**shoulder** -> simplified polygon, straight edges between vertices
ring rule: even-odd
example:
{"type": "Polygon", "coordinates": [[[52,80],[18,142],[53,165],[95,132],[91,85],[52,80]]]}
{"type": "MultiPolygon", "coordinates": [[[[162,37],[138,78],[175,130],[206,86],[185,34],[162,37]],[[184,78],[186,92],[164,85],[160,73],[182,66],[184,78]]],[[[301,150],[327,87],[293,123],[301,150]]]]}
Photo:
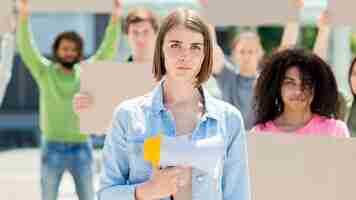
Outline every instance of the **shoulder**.
{"type": "Polygon", "coordinates": [[[272,132],[277,131],[274,129],[276,129],[272,121],[268,121],[268,122],[258,124],[253,127],[250,132],[253,133],[260,134],[266,132],[272,132]]]}
{"type": "Polygon", "coordinates": [[[316,116],[316,118],[315,123],[319,125],[320,127],[326,131],[334,130],[331,132],[332,136],[347,137],[349,137],[349,132],[346,124],[342,121],[337,119],[324,117],[322,116],[316,116]]]}
{"type": "Polygon", "coordinates": [[[133,98],[126,100],[122,101],[121,103],[117,105],[116,110],[130,110],[143,109],[148,106],[148,104],[152,99],[151,93],[149,93],[147,94],[133,98]]]}
{"type": "Polygon", "coordinates": [[[212,97],[211,97],[209,101],[209,106],[214,107],[214,109],[218,111],[220,114],[220,115],[228,117],[226,116],[242,119],[242,117],[241,113],[236,107],[231,104],[216,98],[212,97]]]}
{"type": "Polygon", "coordinates": [[[245,129],[243,120],[242,116],[240,112],[237,108],[230,104],[225,102],[214,98],[209,100],[209,103],[210,109],[214,111],[212,112],[215,116],[219,125],[222,129],[224,135],[231,140],[236,137],[240,135],[245,135],[245,129]]]}
{"type": "Polygon", "coordinates": [[[121,117],[129,118],[137,116],[139,114],[144,114],[147,110],[149,107],[149,102],[150,102],[152,98],[150,94],[149,92],[149,94],[126,100],[117,105],[114,111],[113,117],[117,120],[118,119],[121,117]]]}

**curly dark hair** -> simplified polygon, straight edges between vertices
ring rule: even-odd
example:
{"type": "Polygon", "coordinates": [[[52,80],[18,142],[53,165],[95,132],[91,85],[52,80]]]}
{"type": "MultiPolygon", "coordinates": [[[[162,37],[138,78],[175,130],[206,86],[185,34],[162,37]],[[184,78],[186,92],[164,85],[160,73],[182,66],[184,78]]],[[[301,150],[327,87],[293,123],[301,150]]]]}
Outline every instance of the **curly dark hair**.
{"type": "Polygon", "coordinates": [[[273,53],[271,56],[265,58],[261,63],[262,71],[257,79],[255,90],[253,107],[255,116],[255,125],[259,124],[263,124],[278,117],[284,111],[284,106],[281,95],[281,85],[287,70],[293,67],[297,67],[299,70],[301,75],[302,85],[304,88],[311,87],[314,93],[314,97],[311,104],[311,112],[330,118],[335,118],[339,108],[338,89],[336,80],[330,66],[318,56],[304,49],[292,48],[273,53]]]}
{"type": "Polygon", "coordinates": [[[83,53],[84,45],[82,37],[76,32],[74,31],[69,31],[67,32],[63,32],[56,36],[52,48],[52,52],[55,57],[57,56],[57,51],[59,47],[62,40],[68,40],[73,42],[76,44],[78,52],[80,59],[83,55],[83,53]]]}

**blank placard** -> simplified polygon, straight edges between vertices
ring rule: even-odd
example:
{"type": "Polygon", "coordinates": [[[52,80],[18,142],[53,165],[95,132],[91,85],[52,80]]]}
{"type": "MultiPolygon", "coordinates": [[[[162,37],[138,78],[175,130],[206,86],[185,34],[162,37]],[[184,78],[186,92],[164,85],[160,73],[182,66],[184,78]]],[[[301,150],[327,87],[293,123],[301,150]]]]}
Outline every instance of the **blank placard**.
{"type": "Polygon", "coordinates": [[[356,14],[355,10],[356,8],[356,1],[352,0],[329,0],[328,6],[328,10],[330,13],[330,19],[332,24],[335,25],[349,25],[356,26],[356,14]]]}
{"type": "Polygon", "coordinates": [[[288,21],[297,20],[298,9],[295,0],[224,0],[220,1],[216,0],[212,0],[207,2],[203,9],[204,12],[209,22],[217,26],[242,25],[263,25],[284,24],[288,22],[288,21]]]}
{"type": "Polygon", "coordinates": [[[29,5],[31,12],[70,12],[93,13],[107,13],[111,12],[113,3],[113,0],[54,0],[56,1],[50,0],[29,0],[29,5]]]}
{"type": "Polygon", "coordinates": [[[283,134],[279,135],[273,134],[266,134],[258,135],[253,133],[248,136],[248,153],[252,200],[264,200],[268,199],[279,200],[299,200],[304,199],[341,200],[339,199],[348,200],[355,199],[356,195],[354,184],[356,179],[355,167],[356,165],[356,139],[343,138],[308,136],[296,136],[288,134],[283,134]]]}
{"type": "Polygon", "coordinates": [[[90,64],[81,64],[82,71],[81,74],[81,92],[88,93],[93,97],[94,105],[84,112],[80,113],[80,124],[81,132],[89,134],[94,133],[98,134],[105,133],[105,131],[110,125],[113,113],[115,109],[122,101],[144,95],[150,92],[156,84],[153,77],[152,70],[152,64],[128,64],[108,62],[103,61],[90,64]]]}
{"type": "Polygon", "coordinates": [[[3,33],[11,31],[10,21],[11,13],[12,15],[13,1],[11,0],[1,0],[0,13],[0,34],[3,33]]]}

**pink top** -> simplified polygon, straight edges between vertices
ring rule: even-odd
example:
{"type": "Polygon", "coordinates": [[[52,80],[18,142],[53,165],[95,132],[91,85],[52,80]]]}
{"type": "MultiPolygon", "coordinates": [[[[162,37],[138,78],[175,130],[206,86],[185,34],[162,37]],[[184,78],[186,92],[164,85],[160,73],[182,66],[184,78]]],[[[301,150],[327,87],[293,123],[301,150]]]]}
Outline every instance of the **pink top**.
{"type": "MultiPolygon", "coordinates": [[[[350,135],[348,129],[346,125],[343,121],[329,118],[323,117],[319,115],[314,115],[312,119],[303,127],[295,131],[294,132],[298,135],[310,135],[325,136],[346,137],[346,138],[350,137],[350,135]]],[[[272,134],[270,133],[275,134],[286,132],[280,129],[275,125],[273,121],[269,121],[264,124],[259,124],[255,126],[252,130],[252,132],[255,132],[259,134],[266,134],[264,133],[272,134]]]]}

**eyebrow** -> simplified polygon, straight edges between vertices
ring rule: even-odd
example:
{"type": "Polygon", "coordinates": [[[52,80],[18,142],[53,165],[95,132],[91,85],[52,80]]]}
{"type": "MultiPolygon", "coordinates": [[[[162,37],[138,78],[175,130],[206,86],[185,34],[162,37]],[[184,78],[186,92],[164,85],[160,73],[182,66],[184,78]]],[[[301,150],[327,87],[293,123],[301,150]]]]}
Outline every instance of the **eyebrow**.
{"type": "Polygon", "coordinates": [[[182,43],[182,41],[175,40],[171,40],[168,42],[173,43],[182,43]]]}
{"type": "Polygon", "coordinates": [[[291,80],[295,81],[296,79],[292,77],[286,76],[285,75],[284,80],[291,80]]]}
{"type": "MultiPolygon", "coordinates": [[[[181,44],[184,42],[177,40],[170,40],[169,43],[177,43],[181,44]]],[[[192,45],[199,46],[203,46],[203,43],[197,42],[193,43],[190,44],[192,45]]]]}
{"type": "Polygon", "coordinates": [[[203,43],[192,43],[192,45],[201,46],[203,46],[203,43]]]}

